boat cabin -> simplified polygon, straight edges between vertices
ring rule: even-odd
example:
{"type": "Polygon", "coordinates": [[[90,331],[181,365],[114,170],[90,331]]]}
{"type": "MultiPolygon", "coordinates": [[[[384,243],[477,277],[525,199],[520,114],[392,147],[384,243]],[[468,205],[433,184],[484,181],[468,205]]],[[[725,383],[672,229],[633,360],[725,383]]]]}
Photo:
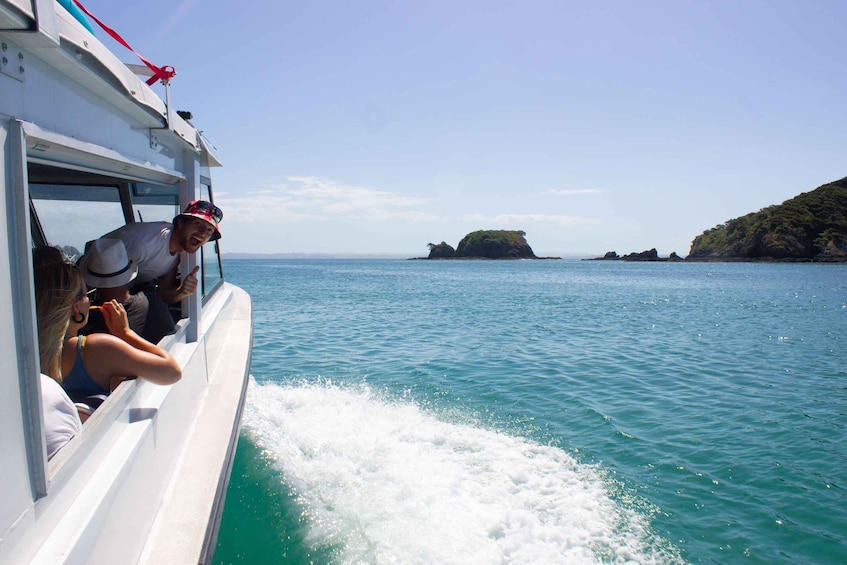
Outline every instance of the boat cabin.
{"type": "Polygon", "coordinates": [[[226,222],[222,223],[224,239],[207,243],[198,253],[180,255],[181,274],[200,266],[198,292],[177,305],[176,331],[159,342],[182,366],[182,380],[164,387],[137,378],[120,384],[68,444],[48,460],[45,446],[31,249],[38,245],[57,246],[76,260],[88,242],[130,222],[171,221],[191,199],[214,200],[211,170],[221,165],[211,143],[186,119],[169,106],[170,84],[149,85],[99,41],[83,17],[54,0],[0,0],[0,179],[4,196],[0,203],[0,292],[8,312],[0,321],[0,356],[6,360],[0,380],[0,394],[7,402],[0,414],[0,466],[4,480],[0,505],[0,563],[71,563],[208,562],[211,558],[235,448],[246,391],[252,342],[251,297],[225,280],[219,245],[226,242],[226,222]]]}

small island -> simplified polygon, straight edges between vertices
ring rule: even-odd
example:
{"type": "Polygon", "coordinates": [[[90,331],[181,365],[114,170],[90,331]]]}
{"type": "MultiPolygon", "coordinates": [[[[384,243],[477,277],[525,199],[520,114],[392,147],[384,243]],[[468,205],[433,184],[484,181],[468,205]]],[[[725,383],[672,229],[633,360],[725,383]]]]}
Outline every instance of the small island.
{"type": "Polygon", "coordinates": [[[659,257],[656,248],[637,253],[635,252],[626,255],[620,256],[614,251],[609,251],[602,257],[598,257],[590,259],[582,259],[592,261],[603,261],[616,260],[620,261],[665,262],[669,262],[683,261],[684,259],[677,255],[676,252],[672,252],[668,257],[659,257]]]}
{"type": "Polygon", "coordinates": [[[417,259],[441,260],[460,259],[487,259],[491,260],[510,259],[560,259],[556,257],[537,257],[525,239],[526,232],[519,230],[479,230],[467,234],[459,243],[455,249],[444,241],[438,244],[428,243],[430,252],[428,257],[422,257],[417,259]]]}

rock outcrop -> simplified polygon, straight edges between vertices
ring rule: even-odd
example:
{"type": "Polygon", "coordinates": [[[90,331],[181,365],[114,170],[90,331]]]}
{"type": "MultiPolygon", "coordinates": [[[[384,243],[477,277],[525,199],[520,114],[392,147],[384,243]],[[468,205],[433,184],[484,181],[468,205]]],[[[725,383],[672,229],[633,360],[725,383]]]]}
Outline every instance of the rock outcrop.
{"type": "Polygon", "coordinates": [[[459,243],[456,249],[456,257],[469,258],[504,259],[536,259],[535,255],[525,238],[525,232],[508,230],[479,230],[466,235],[459,243]]]}
{"type": "Polygon", "coordinates": [[[629,261],[633,262],[637,261],[650,262],[683,261],[683,259],[673,252],[667,257],[659,257],[656,249],[652,247],[652,249],[638,253],[634,252],[620,257],[615,251],[609,251],[602,257],[593,258],[587,260],[612,260],[629,261]]]}
{"type": "Polygon", "coordinates": [[[443,240],[440,244],[429,243],[430,255],[425,259],[558,259],[558,257],[537,257],[525,239],[525,232],[518,230],[479,230],[468,234],[461,240],[455,250],[443,240]]]}
{"type": "Polygon", "coordinates": [[[445,242],[443,241],[439,244],[428,243],[428,246],[430,250],[429,259],[436,259],[455,258],[456,252],[454,248],[445,242]]]}

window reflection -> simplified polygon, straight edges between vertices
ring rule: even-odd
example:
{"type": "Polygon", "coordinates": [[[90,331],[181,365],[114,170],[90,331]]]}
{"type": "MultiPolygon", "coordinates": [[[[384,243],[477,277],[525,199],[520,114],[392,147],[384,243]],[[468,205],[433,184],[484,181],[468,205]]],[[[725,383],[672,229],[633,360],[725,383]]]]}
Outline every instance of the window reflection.
{"type": "Polygon", "coordinates": [[[219,250],[218,241],[206,243],[203,247],[201,255],[203,264],[202,268],[203,278],[203,295],[211,294],[212,292],[222,280],[222,276],[220,271],[218,257],[219,259],[219,250]]]}
{"type": "MultiPolygon", "coordinates": [[[[219,241],[210,241],[204,245],[201,251],[201,257],[202,269],[201,290],[204,297],[211,295],[215,289],[219,287],[223,281],[222,265],[220,255],[219,241]]],[[[214,202],[211,185],[207,183],[201,184],[201,198],[210,202],[214,202]]]]}
{"type": "Polygon", "coordinates": [[[124,218],[117,187],[74,186],[30,184],[30,196],[48,244],[59,246],[70,257],[75,261],[81,255],[87,242],[124,224],[124,218]]]}
{"type": "Polygon", "coordinates": [[[171,222],[179,212],[178,185],[166,186],[144,183],[133,183],[132,188],[132,196],[133,208],[136,222],[151,222],[164,221],[171,222]]]}

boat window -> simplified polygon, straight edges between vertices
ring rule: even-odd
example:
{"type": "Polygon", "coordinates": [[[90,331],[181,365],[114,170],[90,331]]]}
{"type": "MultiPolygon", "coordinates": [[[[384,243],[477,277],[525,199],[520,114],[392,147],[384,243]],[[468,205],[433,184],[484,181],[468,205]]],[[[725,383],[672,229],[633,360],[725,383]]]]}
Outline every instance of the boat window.
{"type": "Polygon", "coordinates": [[[47,243],[60,246],[67,255],[74,260],[78,259],[84,250],[86,242],[97,238],[123,224],[124,218],[118,186],[86,186],[30,183],[30,196],[47,243]]]}
{"type": "Polygon", "coordinates": [[[179,205],[178,198],[179,192],[178,185],[166,186],[147,183],[134,183],[132,187],[132,199],[135,212],[135,221],[142,221],[149,222],[164,221],[171,222],[179,212],[179,205]]]}
{"type": "MultiPolygon", "coordinates": [[[[210,241],[204,245],[201,251],[201,291],[204,298],[211,295],[223,282],[222,264],[220,254],[219,241],[210,241]]],[[[204,181],[201,185],[201,198],[210,202],[214,202],[212,193],[211,184],[204,181]]]]}
{"type": "MultiPolygon", "coordinates": [[[[90,145],[44,131],[34,125],[12,120],[11,151],[7,150],[7,165],[11,156],[6,188],[15,206],[7,208],[12,289],[11,321],[16,335],[37,337],[37,326],[34,314],[33,276],[30,252],[35,245],[56,245],[76,260],[84,250],[87,243],[131,221],[171,221],[178,210],[180,190],[191,189],[178,171],[163,172],[161,167],[148,167],[105,150],[93,150],[90,145]],[[27,203],[22,210],[18,203],[27,203]]],[[[62,471],[70,457],[82,457],[78,450],[100,436],[88,434],[62,450],[49,463],[45,457],[41,399],[36,385],[39,365],[38,347],[18,347],[18,387],[22,400],[22,420],[26,425],[25,438],[32,494],[36,499],[47,495],[49,478],[62,471]]],[[[98,409],[99,414],[108,414],[115,400],[128,404],[131,398],[131,385],[121,385],[122,397],[110,396],[106,405],[98,409]]],[[[14,387],[6,386],[2,392],[13,391],[14,387]]],[[[0,124],[0,135],[8,132],[0,124]]],[[[0,434],[0,441],[5,441],[5,435],[0,434]]]]}
{"type": "Polygon", "coordinates": [[[202,280],[202,292],[204,297],[210,295],[223,280],[220,269],[220,258],[218,241],[206,243],[203,247],[201,252],[203,277],[202,280]]]}

